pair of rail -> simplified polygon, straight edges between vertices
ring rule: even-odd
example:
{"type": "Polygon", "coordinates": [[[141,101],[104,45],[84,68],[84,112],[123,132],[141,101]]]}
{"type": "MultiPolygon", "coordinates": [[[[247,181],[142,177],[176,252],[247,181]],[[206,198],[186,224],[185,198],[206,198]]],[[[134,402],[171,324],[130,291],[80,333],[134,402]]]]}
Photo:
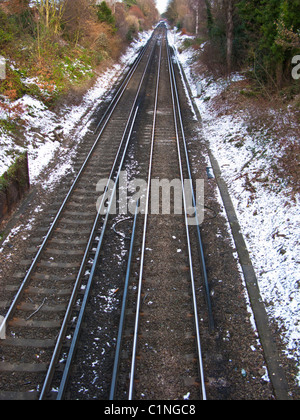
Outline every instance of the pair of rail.
{"type": "MultiPolygon", "coordinates": [[[[172,61],[170,49],[167,42],[168,64],[170,79],[172,102],[172,109],[173,109],[177,148],[184,207],[184,213],[186,233],[188,248],[189,265],[192,290],[197,349],[199,365],[199,375],[201,383],[201,395],[203,400],[207,399],[204,376],[204,369],[202,356],[200,332],[197,303],[196,291],[191,242],[189,228],[187,203],[185,195],[183,168],[183,160],[180,143],[180,131],[181,133],[186,163],[191,184],[192,197],[195,210],[196,204],[195,195],[193,189],[191,172],[186,141],[175,75],[174,66],[172,61]]],[[[159,55],[154,109],[150,153],[148,171],[148,177],[142,244],[141,251],[136,310],[130,378],[128,398],[132,401],[134,392],[134,385],[137,351],[140,313],[142,298],[142,285],[146,244],[151,182],[152,167],[155,142],[155,132],[159,90],[162,49],[162,44],[161,42],[159,55]]],[[[137,211],[136,212],[133,227],[125,284],[118,337],[116,346],[116,350],[111,388],[110,393],[110,399],[113,400],[115,395],[117,383],[118,369],[125,316],[127,294],[128,290],[130,271],[130,267],[132,256],[136,229],[137,211]]],[[[206,293],[206,298],[209,315],[209,325],[211,330],[215,329],[210,298],[208,282],[200,229],[199,225],[197,225],[197,234],[200,252],[200,260],[206,293]]]]}

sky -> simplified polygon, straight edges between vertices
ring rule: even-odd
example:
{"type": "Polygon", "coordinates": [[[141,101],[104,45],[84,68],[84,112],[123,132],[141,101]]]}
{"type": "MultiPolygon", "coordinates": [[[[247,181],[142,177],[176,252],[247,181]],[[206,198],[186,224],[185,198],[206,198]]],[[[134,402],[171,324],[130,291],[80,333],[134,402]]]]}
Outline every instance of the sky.
{"type": "Polygon", "coordinates": [[[157,6],[158,9],[161,14],[165,12],[166,11],[169,0],[156,0],[157,6]]]}

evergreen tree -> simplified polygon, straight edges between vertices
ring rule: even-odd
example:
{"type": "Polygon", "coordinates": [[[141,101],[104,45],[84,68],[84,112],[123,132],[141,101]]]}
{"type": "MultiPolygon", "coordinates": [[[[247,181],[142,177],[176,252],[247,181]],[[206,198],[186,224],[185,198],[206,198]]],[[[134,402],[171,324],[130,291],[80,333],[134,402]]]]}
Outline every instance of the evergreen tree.
{"type": "Polygon", "coordinates": [[[104,22],[109,24],[113,26],[115,25],[115,19],[112,13],[111,9],[110,9],[105,1],[104,1],[99,5],[97,7],[97,11],[98,19],[100,22],[104,22]]]}
{"type": "Polygon", "coordinates": [[[297,48],[298,43],[300,44],[300,0],[242,0],[239,4],[239,14],[245,23],[247,36],[249,57],[254,61],[254,66],[257,76],[266,82],[275,83],[280,88],[283,82],[284,76],[290,77],[290,65],[293,54],[297,48]]]}

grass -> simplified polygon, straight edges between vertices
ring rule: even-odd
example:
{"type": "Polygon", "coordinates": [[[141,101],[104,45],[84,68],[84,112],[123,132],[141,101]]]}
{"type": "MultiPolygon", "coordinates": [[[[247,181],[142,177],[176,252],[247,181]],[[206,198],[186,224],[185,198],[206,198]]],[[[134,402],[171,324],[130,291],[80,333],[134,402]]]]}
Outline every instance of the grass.
{"type": "Polygon", "coordinates": [[[12,120],[0,119],[0,128],[1,128],[5,131],[3,132],[10,133],[15,132],[17,130],[17,126],[16,122],[12,120]]]}
{"type": "MultiPolygon", "coordinates": [[[[93,78],[97,67],[108,55],[107,51],[101,45],[96,48],[76,46],[72,43],[57,37],[46,34],[39,40],[27,33],[24,37],[12,39],[6,43],[2,50],[0,48],[0,54],[5,56],[7,60],[7,64],[6,79],[0,83],[0,95],[7,97],[12,102],[27,94],[43,101],[46,106],[51,107],[73,86],[79,86],[87,80],[93,78]]],[[[13,127],[8,126],[4,127],[8,129],[13,127]]]]}
{"type": "MultiPolygon", "coordinates": [[[[76,49],[72,48],[68,45],[63,47],[63,52],[58,45],[53,44],[43,51],[43,56],[39,58],[34,52],[25,66],[23,56],[17,64],[15,60],[13,65],[7,63],[7,79],[0,84],[0,94],[6,97],[10,101],[11,107],[0,98],[0,108],[3,108],[10,113],[10,109],[15,101],[27,94],[43,102],[46,106],[50,108],[54,107],[57,102],[71,87],[78,86],[95,77],[95,69],[102,59],[102,55],[98,53],[90,54],[87,49],[76,49]]],[[[18,126],[21,121],[13,115],[6,119],[0,120],[0,126],[7,132],[13,132],[18,126]]]]}

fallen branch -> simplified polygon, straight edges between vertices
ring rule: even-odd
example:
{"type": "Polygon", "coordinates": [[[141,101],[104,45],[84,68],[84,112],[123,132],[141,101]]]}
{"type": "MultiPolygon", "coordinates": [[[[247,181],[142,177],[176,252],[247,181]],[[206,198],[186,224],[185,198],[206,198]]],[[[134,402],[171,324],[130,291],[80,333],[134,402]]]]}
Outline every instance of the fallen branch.
{"type": "Polygon", "coordinates": [[[26,321],[30,320],[31,318],[39,312],[44,305],[47,299],[48,298],[44,298],[44,299],[42,303],[39,308],[28,317],[27,316],[26,321]]]}

